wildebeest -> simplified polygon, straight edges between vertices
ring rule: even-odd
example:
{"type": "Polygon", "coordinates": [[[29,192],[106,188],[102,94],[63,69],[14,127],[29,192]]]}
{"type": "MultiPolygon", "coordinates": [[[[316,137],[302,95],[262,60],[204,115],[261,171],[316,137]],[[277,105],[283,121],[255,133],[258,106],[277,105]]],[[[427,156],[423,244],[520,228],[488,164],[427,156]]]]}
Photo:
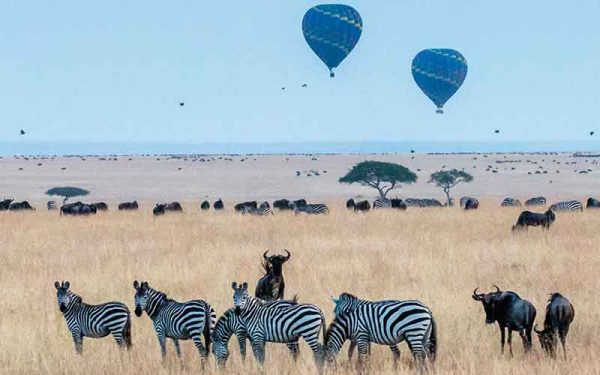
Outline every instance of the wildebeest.
{"type": "Polygon", "coordinates": [[[570,324],[572,323],[575,313],[574,309],[570,301],[559,293],[554,293],[550,295],[549,303],[546,308],[546,313],[543,330],[538,330],[534,326],[534,330],[538,335],[542,348],[554,358],[557,346],[558,339],[559,337],[563,348],[564,358],[567,359],[566,346],[566,338],[568,334],[570,324]]]}
{"type": "Polygon", "coordinates": [[[391,202],[391,207],[397,209],[404,210],[408,209],[407,208],[406,202],[405,204],[402,199],[395,198],[390,200],[391,202]]]}
{"type": "Polygon", "coordinates": [[[97,210],[95,206],[89,205],[83,203],[79,201],[78,202],[62,205],[60,211],[60,215],[85,215],[96,214],[97,210]]]}
{"type": "Polygon", "coordinates": [[[278,209],[279,210],[293,210],[293,202],[287,199],[280,199],[273,202],[273,207],[278,209]]]}
{"type": "Polygon", "coordinates": [[[119,204],[118,206],[118,210],[137,210],[138,208],[138,202],[136,201],[132,201],[134,202],[124,202],[119,204]]]}
{"type": "Polygon", "coordinates": [[[275,255],[267,256],[269,250],[264,252],[263,257],[262,265],[265,272],[265,275],[259,280],[255,290],[255,297],[259,298],[266,301],[278,300],[282,300],[284,297],[285,284],[282,272],[282,265],[289,260],[291,256],[288,250],[284,250],[287,255],[275,255]]]}
{"type": "Polygon", "coordinates": [[[355,202],[353,198],[351,198],[346,201],[346,208],[349,209],[355,209],[355,202]]]}
{"type": "Polygon", "coordinates": [[[166,204],[159,204],[157,203],[153,209],[153,215],[156,216],[163,215],[165,212],[166,204]]]}
{"type": "Polygon", "coordinates": [[[182,212],[183,210],[183,209],[180,203],[175,201],[174,202],[168,203],[165,206],[165,210],[167,211],[171,211],[182,212]]]}
{"type": "Polygon", "coordinates": [[[525,206],[535,206],[546,205],[546,198],[545,198],[541,196],[539,197],[534,197],[529,199],[525,202],[525,206]]]}
{"type": "Polygon", "coordinates": [[[465,208],[466,205],[469,200],[474,200],[478,202],[479,201],[475,198],[466,196],[464,196],[459,199],[459,204],[461,208],[465,208]]]}
{"type": "Polygon", "coordinates": [[[464,210],[473,210],[477,209],[479,205],[479,201],[477,199],[473,198],[470,198],[465,202],[464,206],[464,210]]]}
{"type": "Polygon", "coordinates": [[[0,211],[4,211],[8,210],[10,206],[13,201],[13,199],[7,199],[0,201],[0,211]]]}
{"type": "Polygon", "coordinates": [[[98,203],[93,203],[89,205],[95,207],[97,211],[107,211],[108,209],[108,205],[104,202],[96,202],[98,203]]]}
{"type": "Polygon", "coordinates": [[[512,228],[513,231],[519,229],[527,229],[528,226],[540,226],[544,229],[549,229],[552,223],[555,221],[556,217],[554,213],[550,208],[544,213],[536,213],[528,211],[524,211],[520,214],[516,224],[512,228]]]}
{"type": "Polygon", "coordinates": [[[201,203],[200,208],[202,210],[209,210],[210,208],[210,203],[206,200],[201,203]]]}
{"type": "Polygon", "coordinates": [[[369,201],[365,200],[364,201],[360,201],[354,204],[354,211],[368,211],[371,209],[371,205],[369,201]]]}
{"type": "Polygon", "coordinates": [[[499,326],[501,334],[501,345],[502,353],[504,352],[505,336],[505,330],[508,329],[508,344],[511,357],[512,355],[512,331],[517,331],[522,339],[525,351],[528,352],[532,347],[532,342],[531,333],[536,315],[536,309],[530,302],[522,299],[515,293],[511,291],[501,291],[495,284],[496,292],[477,294],[477,288],[473,291],[472,298],[476,301],[481,301],[486,315],[485,323],[490,324],[497,322],[499,326]]]}
{"type": "Polygon", "coordinates": [[[600,208],[600,200],[599,200],[591,197],[587,199],[586,208],[600,208]]]}
{"type": "Polygon", "coordinates": [[[300,199],[298,200],[294,200],[293,203],[293,209],[306,206],[307,205],[307,201],[304,199],[300,199]]]}
{"type": "Polygon", "coordinates": [[[20,202],[12,202],[9,207],[9,210],[12,211],[33,210],[35,209],[30,205],[28,201],[24,201],[20,202]]]}
{"type": "Polygon", "coordinates": [[[218,200],[214,202],[213,206],[214,210],[223,210],[224,208],[224,204],[222,200],[223,199],[218,199],[218,200]]]}
{"type": "Polygon", "coordinates": [[[257,209],[259,204],[255,201],[247,201],[245,202],[239,203],[234,206],[234,210],[237,212],[244,212],[249,210],[250,209],[257,209]]]}

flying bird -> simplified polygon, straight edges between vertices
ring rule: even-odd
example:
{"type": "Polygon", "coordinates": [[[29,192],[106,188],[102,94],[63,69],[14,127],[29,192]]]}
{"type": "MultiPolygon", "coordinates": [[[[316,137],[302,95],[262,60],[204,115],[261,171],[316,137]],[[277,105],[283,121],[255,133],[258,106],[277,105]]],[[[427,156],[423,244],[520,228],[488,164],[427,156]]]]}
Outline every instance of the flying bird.
{"type": "Polygon", "coordinates": [[[179,106],[182,107],[186,104],[183,102],[179,102],[179,106]]]}
{"type": "Polygon", "coordinates": [[[26,133],[22,128],[20,131],[20,135],[25,135],[26,133]]]}
{"type": "Polygon", "coordinates": [[[589,132],[590,136],[593,136],[595,132],[593,131],[591,131],[589,132]]]}
{"type": "Polygon", "coordinates": [[[494,132],[495,134],[499,134],[500,132],[499,128],[498,130],[497,128],[494,132]]]}
{"type": "Polygon", "coordinates": [[[287,88],[283,87],[282,86],[281,90],[285,90],[287,88]]]}
{"type": "Polygon", "coordinates": [[[303,88],[307,88],[308,87],[306,83],[305,82],[302,86],[303,88]]]}

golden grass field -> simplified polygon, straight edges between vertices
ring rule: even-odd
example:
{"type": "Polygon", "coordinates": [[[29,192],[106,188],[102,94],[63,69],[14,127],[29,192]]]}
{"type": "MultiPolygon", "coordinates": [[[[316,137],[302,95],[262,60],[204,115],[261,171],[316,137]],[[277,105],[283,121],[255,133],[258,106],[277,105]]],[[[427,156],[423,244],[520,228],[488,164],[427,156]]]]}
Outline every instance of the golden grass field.
{"type": "MultiPolygon", "coordinates": [[[[535,228],[515,236],[509,232],[520,210],[499,208],[497,201],[484,202],[477,212],[464,212],[458,209],[410,209],[406,212],[375,212],[359,214],[344,211],[342,202],[331,203],[332,213],[324,218],[278,214],[272,217],[242,217],[229,212],[223,214],[190,212],[153,218],[147,206],[137,213],[108,212],[92,217],[59,217],[58,212],[0,213],[0,235],[2,297],[0,301],[0,364],[2,374],[200,374],[198,353],[190,342],[183,342],[183,362],[177,362],[172,344],[168,342],[168,362],[161,363],[159,348],[149,317],[133,318],[133,346],[131,352],[120,352],[112,339],[84,339],[84,355],[77,358],[66,324],[56,302],[55,280],[70,280],[72,290],[91,304],[114,300],[124,301],[133,313],[133,279],[144,280],[178,300],[207,299],[219,314],[232,305],[231,281],[248,281],[252,290],[260,275],[261,253],[267,249],[289,249],[293,256],[284,269],[287,284],[286,295],[321,306],[330,322],[334,311],[330,296],[346,291],[368,299],[418,299],[430,306],[438,323],[439,351],[436,374],[600,374],[598,334],[600,330],[599,266],[600,258],[596,236],[600,221],[600,211],[557,215],[555,226],[546,234],[535,228]],[[470,298],[476,285],[487,291],[493,282],[532,301],[538,310],[537,322],[542,322],[548,293],[559,290],[573,302],[577,314],[568,339],[569,361],[547,359],[534,336],[534,353],[525,357],[519,335],[513,335],[514,358],[500,355],[499,333],[496,325],[485,326],[482,306],[470,298]]],[[[308,348],[303,342],[301,360],[293,365],[284,345],[267,345],[266,374],[317,373],[308,348]]],[[[246,363],[242,365],[234,338],[229,344],[232,354],[226,373],[260,373],[250,352],[246,363]]],[[[371,373],[393,373],[389,349],[375,345],[370,362],[371,373]]],[[[407,345],[401,342],[402,365],[398,373],[415,374],[407,345]]],[[[351,372],[344,348],[338,357],[338,373],[351,372]]],[[[205,373],[216,373],[212,357],[205,373]]]]}

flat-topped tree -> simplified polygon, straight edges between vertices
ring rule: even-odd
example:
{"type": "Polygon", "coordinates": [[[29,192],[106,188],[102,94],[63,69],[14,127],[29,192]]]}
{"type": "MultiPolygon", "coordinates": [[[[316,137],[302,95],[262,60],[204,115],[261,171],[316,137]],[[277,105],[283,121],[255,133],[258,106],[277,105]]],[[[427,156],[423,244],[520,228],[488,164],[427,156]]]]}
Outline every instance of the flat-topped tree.
{"type": "Polygon", "coordinates": [[[53,196],[59,196],[63,197],[63,205],[69,198],[88,195],[90,192],[82,188],[76,187],[55,187],[46,191],[46,195],[53,196]]]}
{"type": "Polygon", "coordinates": [[[368,186],[377,190],[381,198],[385,198],[390,191],[401,186],[400,184],[409,184],[415,182],[417,178],[416,174],[411,171],[407,168],[401,165],[387,162],[371,161],[365,161],[357,164],[344,176],[339,179],[339,183],[345,183],[349,184],[358,183],[364,186],[368,186]]]}
{"type": "Polygon", "coordinates": [[[432,173],[430,179],[429,183],[434,183],[437,187],[441,187],[446,195],[447,199],[447,205],[450,206],[451,204],[450,190],[460,183],[468,183],[473,181],[473,177],[467,172],[455,169],[450,170],[442,170],[432,173]]]}

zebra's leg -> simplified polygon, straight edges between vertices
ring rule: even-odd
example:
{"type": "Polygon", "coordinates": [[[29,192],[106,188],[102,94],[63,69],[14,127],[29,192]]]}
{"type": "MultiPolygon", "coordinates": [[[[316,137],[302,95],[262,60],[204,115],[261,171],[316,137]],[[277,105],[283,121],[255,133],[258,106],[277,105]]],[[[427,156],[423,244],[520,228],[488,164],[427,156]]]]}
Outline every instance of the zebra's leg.
{"type": "Polygon", "coordinates": [[[157,340],[158,340],[161,352],[161,356],[163,361],[165,360],[166,356],[166,339],[164,331],[160,327],[156,327],[157,340]]]}
{"type": "Polygon", "coordinates": [[[264,365],[265,357],[265,343],[264,338],[259,336],[260,337],[255,337],[251,339],[251,343],[253,351],[254,356],[258,363],[262,366],[264,365]]]}
{"type": "Polygon", "coordinates": [[[358,349],[358,371],[360,374],[364,374],[366,369],[366,363],[368,355],[370,351],[370,343],[368,339],[365,334],[365,336],[361,336],[357,337],[356,341],[356,345],[358,349]]]}
{"type": "Polygon", "coordinates": [[[350,341],[350,343],[348,351],[348,361],[350,362],[353,356],[354,351],[356,347],[356,343],[354,341],[350,341]]]}
{"type": "Polygon", "coordinates": [[[208,354],[208,352],[201,340],[201,336],[200,334],[196,334],[192,336],[192,340],[198,351],[200,355],[201,359],[201,368],[204,369],[205,362],[207,358],[208,354]]]}
{"type": "Polygon", "coordinates": [[[404,337],[410,349],[414,359],[417,368],[420,374],[427,370],[426,361],[427,355],[424,344],[426,343],[426,340],[421,336],[417,334],[413,335],[405,334],[404,337]]]}
{"type": "Polygon", "coordinates": [[[389,347],[392,353],[394,370],[397,370],[398,368],[398,363],[400,359],[400,351],[397,345],[392,345],[389,347]]]}
{"type": "Polygon", "coordinates": [[[175,338],[172,338],[173,343],[175,348],[177,357],[180,358],[181,358],[181,352],[180,347],[179,340],[175,338]]]}
{"type": "Polygon", "coordinates": [[[74,331],[73,333],[72,331],[72,336],[75,348],[77,354],[80,355],[82,354],[82,347],[83,337],[80,331],[74,331]]]}
{"type": "Polygon", "coordinates": [[[303,336],[304,340],[305,340],[313,352],[313,357],[317,366],[319,373],[322,373],[324,365],[325,359],[324,347],[319,343],[318,339],[319,331],[318,331],[309,335],[303,336]]]}
{"type": "Polygon", "coordinates": [[[237,335],[237,339],[240,352],[242,360],[242,362],[244,362],[246,357],[246,342],[247,338],[245,334],[241,333],[238,333],[237,335]]]}
{"type": "Polygon", "coordinates": [[[299,350],[299,343],[298,341],[294,341],[286,344],[292,356],[293,361],[296,362],[299,356],[300,351],[299,350]]]}

